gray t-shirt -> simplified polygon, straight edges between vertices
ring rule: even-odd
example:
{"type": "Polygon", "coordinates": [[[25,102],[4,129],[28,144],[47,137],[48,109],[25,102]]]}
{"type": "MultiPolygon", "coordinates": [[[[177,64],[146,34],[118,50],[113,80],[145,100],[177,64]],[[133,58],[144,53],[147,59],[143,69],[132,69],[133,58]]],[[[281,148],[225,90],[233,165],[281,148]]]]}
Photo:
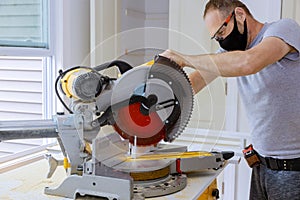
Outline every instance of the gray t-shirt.
{"type": "Polygon", "coordinates": [[[281,39],[291,46],[292,46],[299,52],[290,53],[277,62],[266,67],[258,73],[251,75],[237,78],[238,86],[247,114],[249,120],[254,148],[263,156],[269,156],[283,159],[296,158],[300,158],[300,59],[299,55],[300,49],[300,27],[294,20],[288,19],[283,19],[276,22],[264,24],[262,29],[249,47],[249,49],[260,43],[264,38],[271,37],[276,37],[281,39]]]}

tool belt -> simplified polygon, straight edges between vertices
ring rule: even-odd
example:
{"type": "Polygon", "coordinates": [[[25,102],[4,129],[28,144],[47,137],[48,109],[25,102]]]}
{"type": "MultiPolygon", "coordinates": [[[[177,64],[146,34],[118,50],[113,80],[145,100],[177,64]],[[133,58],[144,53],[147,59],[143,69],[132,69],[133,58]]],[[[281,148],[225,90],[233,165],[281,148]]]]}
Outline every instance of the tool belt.
{"type": "Polygon", "coordinates": [[[259,155],[260,162],[268,168],[274,170],[294,171],[300,171],[300,158],[290,159],[278,159],[270,157],[263,157],[259,155]]]}
{"type": "Polygon", "coordinates": [[[258,154],[254,149],[252,145],[250,145],[244,149],[243,152],[245,158],[249,166],[252,168],[261,164],[272,170],[276,170],[293,171],[300,171],[300,158],[290,159],[278,159],[270,157],[264,157],[258,154]]]}

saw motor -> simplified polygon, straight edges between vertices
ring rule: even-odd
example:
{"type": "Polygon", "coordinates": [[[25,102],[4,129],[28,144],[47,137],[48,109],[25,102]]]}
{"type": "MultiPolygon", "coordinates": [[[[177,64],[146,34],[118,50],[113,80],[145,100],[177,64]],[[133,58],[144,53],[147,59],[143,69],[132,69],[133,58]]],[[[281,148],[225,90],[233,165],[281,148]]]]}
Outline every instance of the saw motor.
{"type": "Polygon", "coordinates": [[[104,79],[106,78],[96,71],[88,68],[80,67],[76,67],[69,71],[64,73],[62,76],[61,81],[61,88],[63,92],[68,98],[72,98],[77,99],[84,101],[90,101],[94,100],[98,97],[102,90],[103,86],[107,84],[109,82],[108,81],[104,79]]]}

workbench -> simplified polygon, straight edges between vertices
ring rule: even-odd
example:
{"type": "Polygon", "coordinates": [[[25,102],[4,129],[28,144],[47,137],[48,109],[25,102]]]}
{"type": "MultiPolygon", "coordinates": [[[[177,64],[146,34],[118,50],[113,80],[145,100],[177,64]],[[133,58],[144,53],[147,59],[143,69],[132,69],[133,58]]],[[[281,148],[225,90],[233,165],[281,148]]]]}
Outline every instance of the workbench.
{"type": "MultiPolygon", "coordinates": [[[[43,159],[38,161],[34,162],[16,169],[11,170],[4,173],[0,174],[0,199],[3,200],[60,200],[70,200],[69,198],[65,198],[53,196],[46,195],[43,193],[45,187],[55,187],[59,185],[64,179],[66,177],[66,173],[62,167],[58,167],[52,178],[48,179],[46,177],[47,172],[48,168],[47,160],[43,159]]],[[[188,174],[188,182],[186,188],[181,191],[168,196],[153,198],[147,198],[147,200],[192,200],[197,199],[216,178],[220,174],[224,168],[217,170],[206,170],[201,172],[193,173],[188,174]]]]}

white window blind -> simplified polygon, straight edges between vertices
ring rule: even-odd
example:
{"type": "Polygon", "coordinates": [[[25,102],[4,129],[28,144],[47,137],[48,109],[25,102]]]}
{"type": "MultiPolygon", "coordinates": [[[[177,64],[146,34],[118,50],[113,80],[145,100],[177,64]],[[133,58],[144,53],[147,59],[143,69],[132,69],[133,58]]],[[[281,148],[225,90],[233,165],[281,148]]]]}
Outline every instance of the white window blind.
{"type": "Polygon", "coordinates": [[[43,100],[43,87],[42,83],[43,63],[43,58],[28,58],[6,57],[0,57],[0,120],[16,120],[20,119],[24,120],[29,119],[43,119],[43,110],[42,106],[43,100]]]}
{"type": "Polygon", "coordinates": [[[49,39],[48,35],[48,17],[49,14],[48,9],[48,0],[0,0],[0,46],[5,47],[25,47],[44,48],[48,48],[49,39]]]}

